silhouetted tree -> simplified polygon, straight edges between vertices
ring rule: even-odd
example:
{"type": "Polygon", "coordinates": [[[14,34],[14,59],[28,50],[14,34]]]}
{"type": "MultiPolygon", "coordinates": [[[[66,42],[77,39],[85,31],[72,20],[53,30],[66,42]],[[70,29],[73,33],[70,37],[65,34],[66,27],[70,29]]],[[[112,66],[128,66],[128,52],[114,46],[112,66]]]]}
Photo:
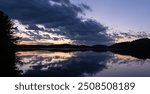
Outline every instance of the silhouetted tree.
{"type": "Polygon", "coordinates": [[[15,29],[10,19],[6,14],[1,11],[0,12],[0,63],[1,61],[0,66],[0,75],[3,76],[16,76],[18,74],[16,70],[15,63],[16,62],[15,51],[16,46],[15,44],[19,38],[14,36],[13,36],[16,29],[16,27],[15,29]]]}
{"type": "Polygon", "coordinates": [[[1,11],[0,12],[0,46],[1,44],[0,48],[4,55],[4,53],[8,53],[7,54],[14,51],[15,49],[15,44],[19,38],[14,36],[13,37],[14,31],[17,29],[15,28],[14,27],[9,17],[1,11]]]}

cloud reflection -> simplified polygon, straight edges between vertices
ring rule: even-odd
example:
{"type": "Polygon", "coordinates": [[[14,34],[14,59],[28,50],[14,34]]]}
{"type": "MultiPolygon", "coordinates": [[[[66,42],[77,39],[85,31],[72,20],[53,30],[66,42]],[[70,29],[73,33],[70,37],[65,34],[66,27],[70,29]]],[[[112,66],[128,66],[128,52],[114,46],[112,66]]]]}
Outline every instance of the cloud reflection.
{"type": "Polygon", "coordinates": [[[149,66],[150,68],[150,59],[144,60],[140,59],[130,56],[121,55],[117,54],[114,54],[110,52],[94,52],[90,51],[84,52],[61,52],[41,51],[28,51],[26,52],[17,52],[16,55],[20,58],[23,63],[21,64],[17,63],[16,67],[17,66],[19,70],[24,71],[19,75],[24,76],[40,76],[56,77],[60,76],[64,77],[68,77],[91,76],[98,76],[102,77],[109,76],[115,77],[113,76],[126,76],[124,77],[133,76],[150,76],[150,73],[147,71],[150,71],[149,66]]]}

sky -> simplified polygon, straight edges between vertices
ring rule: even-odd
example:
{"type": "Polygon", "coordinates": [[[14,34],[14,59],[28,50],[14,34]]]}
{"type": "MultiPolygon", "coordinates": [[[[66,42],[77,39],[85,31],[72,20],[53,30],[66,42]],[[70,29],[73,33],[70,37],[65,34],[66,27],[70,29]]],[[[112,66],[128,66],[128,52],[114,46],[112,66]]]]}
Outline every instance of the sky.
{"type": "Polygon", "coordinates": [[[80,2],[84,3],[88,5],[92,8],[93,11],[92,12],[88,12],[87,15],[89,17],[91,17],[106,25],[124,32],[130,31],[128,30],[141,31],[150,32],[150,18],[149,20],[150,14],[150,10],[149,12],[150,6],[150,0],[93,0],[72,0],[72,2],[76,3],[80,3],[80,2]]]}
{"type": "Polygon", "coordinates": [[[14,23],[18,28],[17,35],[22,37],[20,44],[61,44],[65,43],[74,44],[84,44],[88,45],[99,44],[111,44],[115,42],[131,41],[132,40],[145,37],[150,37],[149,32],[150,34],[150,18],[149,20],[150,14],[150,0],[10,0],[0,0],[0,10],[6,13],[11,18],[14,23]]]}

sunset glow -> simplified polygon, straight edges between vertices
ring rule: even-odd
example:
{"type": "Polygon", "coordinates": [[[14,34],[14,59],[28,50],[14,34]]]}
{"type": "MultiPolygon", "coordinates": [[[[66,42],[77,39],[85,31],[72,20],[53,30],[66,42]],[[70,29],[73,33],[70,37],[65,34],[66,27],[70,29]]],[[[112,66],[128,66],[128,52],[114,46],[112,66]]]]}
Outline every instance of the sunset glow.
{"type": "Polygon", "coordinates": [[[50,40],[46,39],[48,40],[37,40],[33,41],[35,40],[31,41],[22,41],[18,42],[18,45],[45,45],[58,44],[72,44],[72,41],[70,40],[62,40],[56,41],[50,40]]]}

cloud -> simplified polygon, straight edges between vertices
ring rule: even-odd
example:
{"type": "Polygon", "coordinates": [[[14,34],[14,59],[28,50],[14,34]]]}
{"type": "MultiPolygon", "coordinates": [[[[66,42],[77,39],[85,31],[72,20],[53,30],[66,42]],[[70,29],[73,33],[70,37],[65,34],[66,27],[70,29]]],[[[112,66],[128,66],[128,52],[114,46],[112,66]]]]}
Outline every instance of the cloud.
{"type": "Polygon", "coordinates": [[[0,9],[8,14],[12,19],[19,20],[22,24],[27,25],[28,25],[28,30],[40,30],[42,29],[37,26],[37,24],[43,25],[46,28],[48,28],[48,30],[43,30],[50,33],[55,33],[59,35],[59,34],[65,36],[70,39],[79,44],[89,44],[104,43],[108,42],[112,40],[106,33],[107,27],[103,26],[103,25],[96,21],[91,19],[87,19],[80,16],[79,17],[80,14],[85,15],[85,11],[87,10],[91,11],[91,9],[89,6],[82,3],[78,5],[76,5],[70,2],[70,0],[0,0],[0,9]],[[54,32],[50,29],[56,29],[56,32],[54,32]]]}
{"type": "Polygon", "coordinates": [[[134,30],[130,30],[127,32],[121,32],[116,30],[114,31],[111,30],[107,32],[108,35],[113,39],[114,39],[115,42],[123,42],[136,40],[142,38],[150,38],[150,34],[143,31],[138,32],[132,31],[134,30]]]}

